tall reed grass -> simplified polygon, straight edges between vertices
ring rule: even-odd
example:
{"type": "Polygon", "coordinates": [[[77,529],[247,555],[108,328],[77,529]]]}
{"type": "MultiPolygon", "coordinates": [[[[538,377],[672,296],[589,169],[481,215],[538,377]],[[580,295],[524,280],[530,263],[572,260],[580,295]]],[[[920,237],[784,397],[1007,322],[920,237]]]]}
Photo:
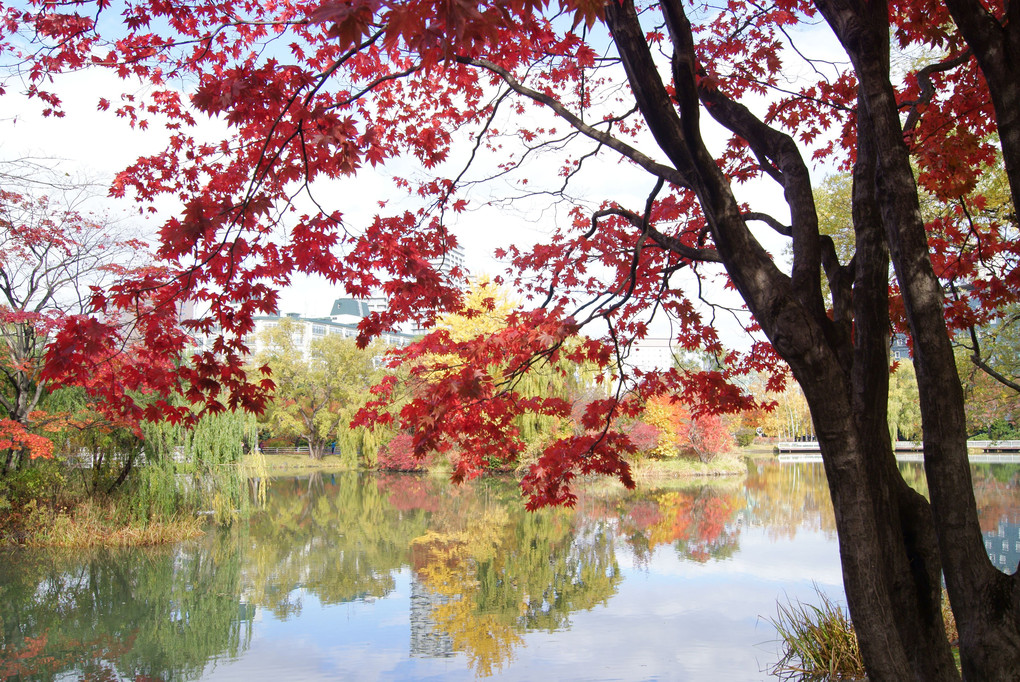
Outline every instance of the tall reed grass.
{"type": "Polygon", "coordinates": [[[856,680],[865,678],[865,671],[854,629],[847,613],[823,593],[815,588],[821,605],[804,604],[798,601],[778,605],[777,617],[770,619],[780,636],[784,652],[769,672],[782,680],[856,680]]]}
{"type": "Polygon", "coordinates": [[[103,502],[85,498],[73,507],[59,510],[48,507],[38,507],[33,504],[28,505],[22,527],[21,545],[32,547],[52,547],[85,548],[104,546],[147,546],[188,539],[203,534],[202,521],[193,515],[181,514],[149,520],[126,522],[123,510],[110,500],[103,502]]]}
{"type": "MultiPolygon", "coordinates": [[[[782,680],[866,680],[865,669],[853,625],[847,613],[816,587],[820,605],[806,605],[798,601],[778,606],[777,617],[769,619],[779,634],[784,649],[780,659],[768,672],[782,680]]],[[[958,660],[958,632],[947,594],[943,591],[941,608],[947,636],[958,660]]]]}

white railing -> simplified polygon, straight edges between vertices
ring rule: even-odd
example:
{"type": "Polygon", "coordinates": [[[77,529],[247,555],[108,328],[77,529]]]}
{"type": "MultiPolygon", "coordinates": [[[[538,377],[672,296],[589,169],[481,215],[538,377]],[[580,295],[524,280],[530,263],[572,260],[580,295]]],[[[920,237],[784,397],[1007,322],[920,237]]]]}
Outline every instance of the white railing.
{"type": "MultiPolygon", "coordinates": [[[[987,440],[972,440],[967,442],[969,450],[978,452],[972,452],[969,457],[970,461],[978,463],[987,462],[1020,462],[1020,440],[991,441],[987,440]]],[[[810,461],[820,461],[820,450],[817,441],[796,441],[794,442],[780,442],[775,445],[781,461],[787,462],[810,461]]],[[[896,441],[894,445],[897,459],[904,461],[922,461],[922,446],[920,442],[912,441],[896,441]]]]}

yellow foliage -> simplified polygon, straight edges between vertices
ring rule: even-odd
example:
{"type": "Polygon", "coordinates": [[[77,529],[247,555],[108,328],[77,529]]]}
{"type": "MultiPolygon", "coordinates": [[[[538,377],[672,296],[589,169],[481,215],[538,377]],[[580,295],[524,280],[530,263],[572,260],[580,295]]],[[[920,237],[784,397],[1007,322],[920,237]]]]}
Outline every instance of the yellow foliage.
{"type": "Polygon", "coordinates": [[[659,443],[649,452],[653,456],[659,458],[674,458],[680,455],[682,440],[686,432],[689,419],[685,409],[678,403],[673,403],[667,396],[657,396],[648,400],[641,420],[657,429],[659,433],[659,443]]]}

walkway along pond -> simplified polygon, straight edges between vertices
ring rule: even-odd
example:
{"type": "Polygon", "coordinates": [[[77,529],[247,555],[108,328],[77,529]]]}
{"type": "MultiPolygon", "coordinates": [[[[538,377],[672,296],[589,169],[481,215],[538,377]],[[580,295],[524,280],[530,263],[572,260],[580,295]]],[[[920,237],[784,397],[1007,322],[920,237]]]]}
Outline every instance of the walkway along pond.
{"type": "MultiPolygon", "coordinates": [[[[263,510],[249,522],[176,547],[66,554],[49,551],[7,551],[0,564],[0,678],[47,679],[69,676],[92,679],[229,680],[468,680],[483,677],[511,680],[764,680],[779,651],[770,622],[778,600],[816,601],[814,585],[842,602],[841,578],[830,502],[820,463],[752,465],[746,479],[678,484],[628,493],[597,480],[583,488],[576,508],[527,513],[511,481],[485,479],[455,488],[438,479],[411,475],[329,474],[271,480],[263,510]]],[[[988,552],[1001,569],[1013,571],[1020,556],[1020,466],[975,465],[974,476],[988,552]]],[[[915,486],[924,482],[918,464],[900,465],[915,486]]]]}

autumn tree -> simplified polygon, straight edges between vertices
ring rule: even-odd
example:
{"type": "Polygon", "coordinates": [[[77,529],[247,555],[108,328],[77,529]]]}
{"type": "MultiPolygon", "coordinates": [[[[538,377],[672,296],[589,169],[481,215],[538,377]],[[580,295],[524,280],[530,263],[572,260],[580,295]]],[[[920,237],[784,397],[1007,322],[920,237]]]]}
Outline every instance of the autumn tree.
{"type": "MultiPolygon", "coordinates": [[[[959,628],[963,675],[969,679],[1016,679],[1020,666],[1020,578],[997,571],[984,554],[969,470],[963,393],[955,365],[950,331],[974,307],[944,296],[946,279],[974,275],[970,298],[991,315],[1017,295],[1017,234],[994,221],[923,222],[918,187],[943,200],[968,193],[999,147],[1014,208],[1020,191],[1020,4],[969,0],[889,2],[842,0],[686,6],[679,1],[440,3],[433,0],[292,0],[276,3],[75,2],[55,5],[40,1],[4,10],[2,61],[47,113],[66,114],[49,79],[53,73],[108,67],[126,80],[124,97],[102,93],[97,103],[135,126],[165,125],[168,146],[124,169],[111,190],[147,204],[168,194],[184,206],[162,228],[159,254],[171,273],[117,286],[96,303],[128,302],[143,289],[156,299],[155,312],[184,297],[210,303],[210,316],[195,325],[221,329],[217,350],[175,370],[207,405],[263,407],[270,385],[253,380],[240,366],[253,314],[276,308],[276,291],[296,271],[319,273],[361,296],[380,286],[391,298],[390,308],[362,324],[363,340],[402,318],[429,325],[437,310],[459,307],[458,281],[429,265],[457,242],[450,229],[483,184],[509,200],[546,199],[552,233],[533,248],[508,248],[513,281],[532,305],[510,317],[506,330],[457,345],[439,333],[420,352],[461,354],[463,367],[401,411],[419,452],[454,446],[465,455],[502,446],[517,414],[567,415],[568,401],[521,396],[512,381],[541,362],[571,358],[608,367],[657,316],[668,317],[677,346],[728,355],[715,324],[738,313],[724,296],[711,313],[703,307],[715,281],[739,293],[759,335],[749,354],[729,356],[721,369],[623,377],[614,394],[587,407],[583,430],[551,442],[523,482],[533,504],[572,503],[571,481],[578,473],[605,472],[632,484],[625,458],[634,445],[610,425],[629,409],[625,394],[675,393],[691,405],[736,412],[751,402],[730,380],[734,372],[773,368],[782,357],[805,393],[823,457],[837,525],[847,599],[871,679],[945,680],[959,678],[938,608],[943,576],[959,628]],[[897,468],[887,427],[890,330],[894,321],[908,329],[913,342],[930,502],[908,488],[897,468]],[[853,259],[841,262],[830,239],[820,234],[808,163],[823,159],[852,171],[853,259]],[[376,217],[358,222],[334,180],[398,157],[421,168],[396,179],[412,208],[385,205],[376,217]],[[925,49],[926,64],[905,74],[892,68],[892,49],[925,49]],[[823,55],[796,43],[809,30],[834,48],[823,55]],[[228,128],[221,140],[197,125],[211,117],[228,128]],[[583,328],[591,335],[572,348],[562,343],[583,328]],[[771,257],[790,243],[790,263],[771,257]],[[486,373],[499,359],[500,377],[486,373]]],[[[103,327],[89,327],[56,343],[76,360],[108,334],[103,327]]],[[[181,344],[153,326],[143,336],[154,348],[181,344]]],[[[464,476],[478,463],[467,457],[455,475],[464,476]]]]}
{"type": "MultiPolygon", "coordinates": [[[[82,212],[80,205],[89,192],[87,186],[57,187],[59,194],[53,198],[0,188],[0,331],[4,351],[0,363],[0,406],[5,418],[0,420],[0,442],[6,442],[2,472],[21,466],[29,457],[50,454],[52,449],[38,433],[33,433],[33,423],[50,421],[38,408],[56,379],[46,371],[47,344],[68,325],[91,311],[91,287],[99,288],[136,269],[145,252],[143,243],[123,237],[110,219],[82,212]]],[[[96,352],[108,364],[120,362],[119,351],[130,352],[128,348],[107,347],[96,352]]],[[[114,416],[100,421],[109,426],[120,419],[114,416]]]]}
{"type": "Polygon", "coordinates": [[[391,354],[391,367],[402,367],[410,375],[404,382],[411,394],[430,400],[429,393],[452,376],[460,375],[465,369],[471,372],[484,370],[494,384],[513,385],[513,394],[524,400],[554,399],[574,406],[570,414],[545,414],[527,411],[514,415],[504,432],[507,438],[488,451],[477,453],[478,462],[497,467],[513,466],[536,456],[546,445],[579,426],[575,414],[583,411],[594,395],[604,397],[598,386],[602,378],[597,365],[577,361],[565,353],[558,361],[538,362],[526,374],[496,352],[485,365],[465,360],[462,350],[490,338],[497,338],[509,330],[522,309],[506,289],[485,276],[472,281],[464,295],[459,310],[440,316],[436,322],[436,333],[427,341],[391,354]],[[437,338],[441,338],[453,353],[432,353],[437,338]]]}
{"type": "Polygon", "coordinates": [[[272,369],[276,389],[265,413],[265,419],[277,435],[295,436],[307,440],[310,458],[321,459],[330,449],[330,443],[338,444],[340,453],[348,458],[352,464],[356,463],[359,451],[365,449],[375,450],[381,443],[362,427],[355,427],[357,433],[351,433],[351,422],[358,411],[371,396],[369,390],[376,380],[376,360],[384,351],[380,343],[365,349],[358,348],[353,340],[336,334],[313,338],[307,345],[307,353],[301,336],[305,327],[289,318],[282,318],[277,324],[261,332],[264,349],[255,359],[272,369]]]}

